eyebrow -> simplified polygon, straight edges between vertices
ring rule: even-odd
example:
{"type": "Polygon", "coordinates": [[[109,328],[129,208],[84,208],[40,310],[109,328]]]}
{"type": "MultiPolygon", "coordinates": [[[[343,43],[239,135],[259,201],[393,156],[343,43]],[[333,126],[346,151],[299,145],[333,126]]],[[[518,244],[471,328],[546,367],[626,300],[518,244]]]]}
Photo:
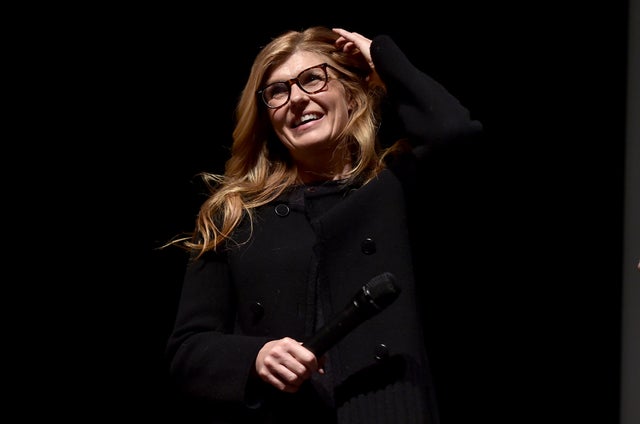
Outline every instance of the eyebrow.
{"type": "Polygon", "coordinates": [[[320,62],[316,64],[308,66],[304,68],[299,71],[293,76],[287,78],[273,79],[272,81],[273,74],[266,80],[265,81],[264,85],[267,85],[279,82],[286,82],[292,79],[297,78],[300,74],[301,73],[307,70],[323,64],[324,62],[320,62]]]}

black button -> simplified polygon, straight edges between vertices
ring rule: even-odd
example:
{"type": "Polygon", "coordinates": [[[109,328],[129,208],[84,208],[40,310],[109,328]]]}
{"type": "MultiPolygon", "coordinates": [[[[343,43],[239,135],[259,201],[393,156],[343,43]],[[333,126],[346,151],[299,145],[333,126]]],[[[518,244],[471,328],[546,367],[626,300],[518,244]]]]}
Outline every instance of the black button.
{"type": "Polygon", "coordinates": [[[256,322],[260,320],[264,315],[264,309],[263,305],[259,302],[255,301],[257,302],[253,302],[250,306],[250,310],[253,315],[253,321],[256,322]]]}
{"type": "Polygon", "coordinates": [[[389,350],[387,346],[383,344],[380,344],[375,347],[374,353],[375,359],[379,361],[385,359],[389,357],[389,350]]]}
{"type": "Polygon", "coordinates": [[[375,241],[371,238],[368,237],[362,242],[361,247],[362,252],[369,255],[372,254],[376,252],[376,245],[375,241]]]}
{"type": "Polygon", "coordinates": [[[290,211],[289,207],[285,204],[278,204],[275,208],[275,213],[279,216],[283,217],[288,215],[290,211]]]}

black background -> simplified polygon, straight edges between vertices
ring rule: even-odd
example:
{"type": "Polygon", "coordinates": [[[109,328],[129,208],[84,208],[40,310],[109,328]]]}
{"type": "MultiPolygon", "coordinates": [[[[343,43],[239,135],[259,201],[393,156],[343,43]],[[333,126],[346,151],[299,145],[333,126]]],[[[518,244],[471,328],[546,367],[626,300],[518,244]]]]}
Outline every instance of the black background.
{"type": "Polygon", "coordinates": [[[258,48],[283,31],[318,24],[356,31],[368,36],[388,33],[417,66],[445,85],[486,126],[485,138],[478,144],[453,148],[432,158],[432,166],[425,174],[425,209],[420,209],[434,224],[430,233],[416,235],[424,240],[425,270],[432,283],[424,294],[425,318],[444,424],[484,421],[495,423],[555,422],[614,423],[618,417],[620,318],[627,44],[627,1],[612,1],[597,5],[575,2],[499,3],[398,1],[377,7],[325,3],[263,6],[233,5],[218,8],[158,7],[84,11],[82,20],[62,19],[53,24],[55,37],[39,39],[64,83],[52,88],[56,105],[61,97],[72,104],[73,116],[58,120],[59,129],[72,124],[67,138],[81,143],[66,181],[74,194],[73,213],[66,213],[62,227],[84,241],[67,260],[82,279],[62,329],[56,332],[55,343],[74,345],[70,351],[62,349],[52,391],[60,394],[59,382],[68,379],[74,390],[65,389],[57,406],[64,414],[79,414],[76,404],[84,404],[97,416],[160,422],[180,422],[182,404],[168,383],[163,349],[174,315],[186,257],[176,249],[156,249],[174,235],[191,229],[202,195],[193,175],[201,171],[221,171],[231,139],[235,103],[258,48]]]}

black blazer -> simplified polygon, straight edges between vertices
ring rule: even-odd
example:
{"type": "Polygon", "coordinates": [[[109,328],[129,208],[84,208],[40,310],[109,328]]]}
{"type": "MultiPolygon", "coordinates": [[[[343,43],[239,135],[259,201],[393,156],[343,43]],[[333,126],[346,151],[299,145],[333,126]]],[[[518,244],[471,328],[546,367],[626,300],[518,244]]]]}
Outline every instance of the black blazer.
{"type": "Polygon", "coordinates": [[[252,235],[247,225],[241,225],[225,252],[212,254],[188,265],[174,328],[167,346],[171,375],[180,389],[199,402],[193,405],[203,411],[203,422],[236,423],[364,423],[368,424],[405,423],[438,423],[437,409],[432,388],[418,308],[407,203],[414,190],[408,190],[414,164],[425,146],[447,142],[481,132],[481,125],[470,118],[468,111],[440,85],[413,66],[390,38],[384,35],[373,38],[371,50],[376,69],[388,88],[388,110],[394,113],[402,131],[393,135],[405,135],[416,148],[414,156],[393,164],[367,185],[345,187],[335,184],[301,187],[258,209],[252,235]],[[278,393],[252,375],[256,355],[266,341],[287,336],[304,341],[324,322],[343,309],[362,285],[383,272],[393,273],[402,293],[390,306],[358,327],[328,352],[327,376],[316,376],[296,394],[278,393]]]}

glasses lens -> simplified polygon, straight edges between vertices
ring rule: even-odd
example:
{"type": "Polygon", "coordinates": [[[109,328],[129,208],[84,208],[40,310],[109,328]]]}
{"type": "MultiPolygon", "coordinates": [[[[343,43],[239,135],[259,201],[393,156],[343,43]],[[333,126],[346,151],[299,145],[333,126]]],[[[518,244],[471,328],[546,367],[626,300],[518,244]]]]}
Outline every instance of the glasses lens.
{"type": "Polygon", "coordinates": [[[319,91],[324,88],[327,81],[327,75],[324,67],[315,67],[304,71],[298,76],[298,80],[300,85],[307,93],[312,94],[319,91]]]}
{"type": "Polygon", "coordinates": [[[282,82],[278,82],[270,85],[265,88],[262,94],[263,99],[268,106],[273,108],[278,107],[285,103],[288,99],[289,95],[289,84],[282,82]]]}

